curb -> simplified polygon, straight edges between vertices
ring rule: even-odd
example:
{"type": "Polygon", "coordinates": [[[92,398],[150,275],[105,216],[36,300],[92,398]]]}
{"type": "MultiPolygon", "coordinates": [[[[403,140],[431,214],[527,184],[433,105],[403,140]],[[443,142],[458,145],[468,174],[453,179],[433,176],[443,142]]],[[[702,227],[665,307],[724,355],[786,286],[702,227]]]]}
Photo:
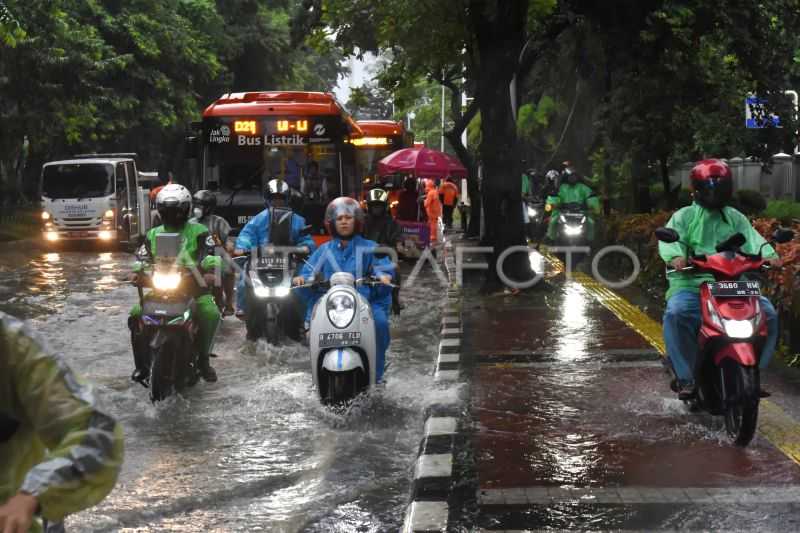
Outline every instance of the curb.
{"type": "MultiPolygon", "coordinates": [[[[427,410],[423,436],[414,469],[414,477],[411,501],[406,512],[402,533],[426,533],[446,531],[449,523],[450,507],[450,496],[454,486],[453,475],[456,440],[460,427],[458,406],[436,405],[427,410]]],[[[446,295],[446,303],[442,318],[438,354],[434,376],[435,381],[444,385],[451,385],[462,381],[461,366],[461,346],[462,328],[461,317],[462,299],[461,290],[454,284],[455,266],[452,242],[448,241],[444,248],[444,263],[450,285],[446,295]]]]}

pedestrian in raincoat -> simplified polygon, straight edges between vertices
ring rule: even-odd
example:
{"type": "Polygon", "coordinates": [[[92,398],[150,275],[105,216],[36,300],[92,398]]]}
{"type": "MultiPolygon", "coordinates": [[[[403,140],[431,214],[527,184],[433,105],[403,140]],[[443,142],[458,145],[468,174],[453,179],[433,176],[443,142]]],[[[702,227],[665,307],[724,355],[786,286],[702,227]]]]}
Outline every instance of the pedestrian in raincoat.
{"type": "Polygon", "coordinates": [[[439,191],[442,199],[444,224],[447,229],[452,229],[453,221],[453,212],[458,202],[459,192],[457,185],[453,181],[453,179],[448,177],[439,187],[439,191]]]}
{"type": "MultiPolygon", "coordinates": [[[[145,241],[145,247],[150,257],[156,257],[157,252],[156,247],[157,236],[162,233],[178,233],[181,237],[182,247],[177,259],[179,266],[191,269],[199,268],[207,287],[195,286],[196,319],[199,325],[198,341],[199,356],[198,360],[200,374],[206,382],[217,382],[217,374],[209,362],[210,353],[220,319],[220,313],[208,286],[215,285],[215,272],[222,268],[221,258],[214,255],[214,241],[206,227],[201,224],[189,221],[192,203],[192,195],[183,185],[171,184],[164,187],[156,198],[156,207],[164,224],[148,231],[145,241]]],[[[130,378],[143,384],[149,376],[149,362],[143,342],[141,321],[142,307],[137,303],[130,312],[128,323],[131,334],[136,369],[130,378]]],[[[130,280],[137,285],[143,281],[140,275],[145,269],[145,265],[137,262],[130,280]]]]}
{"type": "MultiPolygon", "coordinates": [[[[359,286],[357,290],[370,302],[376,331],[377,350],[376,359],[376,381],[381,382],[385,364],[385,354],[390,342],[389,323],[388,319],[391,302],[391,283],[395,273],[391,259],[372,253],[378,244],[361,236],[365,219],[363,210],[355,199],[340,196],[327,206],[324,225],[333,239],[318,248],[301,269],[300,275],[292,280],[296,286],[312,282],[319,272],[326,281],[338,271],[351,273],[357,280],[371,275],[381,280],[387,286],[374,288],[359,286]]],[[[313,306],[322,295],[316,291],[309,295],[309,303],[306,314],[306,323],[310,322],[313,306]]],[[[304,288],[303,292],[310,292],[304,288]]]]}
{"type": "Polygon", "coordinates": [[[442,215],[442,205],[439,198],[439,194],[436,188],[434,181],[430,179],[426,181],[426,194],[424,204],[428,220],[430,231],[430,242],[432,246],[438,239],[438,234],[439,220],[442,215]]]}
{"type": "MultiPolygon", "coordinates": [[[[690,185],[694,200],[693,204],[679,210],[672,215],[666,226],[678,232],[682,242],[670,243],[659,242],[659,256],[672,268],[679,270],[687,266],[687,255],[689,251],[696,255],[716,253],[716,245],[737,233],[742,233],[746,240],[742,253],[757,254],[766,241],[752,226],[746,216],[729,205],[732,194],[732,174],[727,164],[721,160],[710,159],[699,162],[690,172],[690,185]]],[[[669,286],[666,296],[667,303],[663,321],[663,331],[668,356],[677,375],[680,399],[688,399],[695,395],[694,370],[698,347],[698,335],[701,324],[700,298],[699,294],[701,283],[714,280],[710,274],[675,271],[667,275],[669,286]]],[[[760,304],[767,321],[768,336],[762,352],[759,366],[763,369],[768,365],[774,353],[778,332],[777,313],[769,300],[761,296],[760,304]]],[[[767,244],[762,251],[763,257],[769,259],[773,266],[780,266],[780,260],[772,247],[767,244]]]]}
{"type": "Polygon", "coordinates": [[[591,188],[582,182],[581,176],[572,166],[567,166],[563,174],[562,182],[556,197],[548,197],[548,203],[551,207],[551,216],[546,237],[552,242],[555,241],[560,213],[558,207],[567,204],[575,203],[580,204],[587,210],[587,241],[591,243],[594,239],[594,218],[591,212],[598,213],[600,206],[599,201],[591,188]]]}
{"type": "Polygon", "coordinates": [[[65,516],[98,504],[112,489],[118,476],[123,458],[122,430],[113,418],[99,410],[91,387],[75,375],[61,358],[47,352],[40,341],[20,322],[0,311],[0,531],[12,533],[42,532],[40,518],[50,523],[62,522],[65,516]]]}
{"type": "MultiPolygon", "coordinates": [[[[235,245],[234,255],[242,255],[247,251],[270,244],[277,246],[306,247],[310,255],[316,248],[316,244],[310,235],[303,233],[306,223],[304,218],[291,210],[288,206],[291,192],[287,183],[279,179],[272,179],[267,185],[264,195],[265,204],[266,208],[255,217],[251,219],[238,235],[235,245]]],[[[236,316],[242,320],[246,319],[246,276],[240,275],[237,287],[237,307],[236,316]]],[[[300,301],[295,303],[300,306],[300,301]]]]}

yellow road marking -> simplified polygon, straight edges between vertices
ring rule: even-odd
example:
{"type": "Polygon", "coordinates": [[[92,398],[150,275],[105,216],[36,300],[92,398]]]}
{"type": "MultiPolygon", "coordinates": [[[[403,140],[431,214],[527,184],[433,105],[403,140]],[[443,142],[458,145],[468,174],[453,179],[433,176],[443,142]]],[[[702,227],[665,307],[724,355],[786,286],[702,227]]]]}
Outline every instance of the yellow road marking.
{"type": "MultiPolygon", "coordinates": [[[[572,272],[572,279],[577,282],[599,301],[605,307],[638,333],[665,357],[666,353],[662,325],[648,316],[638,308],[590,276],[582,272],[572,272]]],[[[759,402],[759,433],[794,462],[800,465],[800,424],[796,421],[775,403],[764,399],[759,402]]],[[[551,264],[556,265],[561,262],[548,253],[542,252],[551,264]]]]}

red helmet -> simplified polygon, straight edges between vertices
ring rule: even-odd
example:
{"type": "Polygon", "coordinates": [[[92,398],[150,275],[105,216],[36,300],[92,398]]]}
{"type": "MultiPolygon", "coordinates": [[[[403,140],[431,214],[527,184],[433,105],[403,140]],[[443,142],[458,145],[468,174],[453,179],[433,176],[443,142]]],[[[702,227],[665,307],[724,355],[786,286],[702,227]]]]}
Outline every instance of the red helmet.
{"type": "Polygon", "coordinates": [[[364,212],[360,204],[355,199],[348,197],[338,197],[330,202],[327,207],[325,212],[324,223],[328,234],[332,236],[338,236],[335,225],[336,218],[341,214],[348,213],[352,215],[355,220],[354,232],[357,234],[361,232],[364,224],[364,212]]]}
{"type": "Polygon", "coordinates": [[[724,161],[717,159],[709,159],[698,162],[693,168],[690,174],[690,188],[697,203],[705,208],[720,209],[730,202],[733,191],[733,182],[731,170],[724,161]]]}

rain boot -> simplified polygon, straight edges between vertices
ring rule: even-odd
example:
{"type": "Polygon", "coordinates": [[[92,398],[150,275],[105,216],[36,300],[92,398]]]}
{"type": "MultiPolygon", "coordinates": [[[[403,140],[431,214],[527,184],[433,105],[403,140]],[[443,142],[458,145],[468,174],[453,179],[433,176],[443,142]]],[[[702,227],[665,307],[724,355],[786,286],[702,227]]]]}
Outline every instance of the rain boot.
{"type": "Polygon", "coordinates": [[[210,365],[209,358],[209,354],[203,354],[201,353],[198,357],[198,369],[201,376],[206,382],[217,382],[218,378],[215,369],[210,365]]]}

